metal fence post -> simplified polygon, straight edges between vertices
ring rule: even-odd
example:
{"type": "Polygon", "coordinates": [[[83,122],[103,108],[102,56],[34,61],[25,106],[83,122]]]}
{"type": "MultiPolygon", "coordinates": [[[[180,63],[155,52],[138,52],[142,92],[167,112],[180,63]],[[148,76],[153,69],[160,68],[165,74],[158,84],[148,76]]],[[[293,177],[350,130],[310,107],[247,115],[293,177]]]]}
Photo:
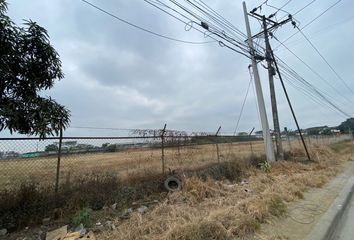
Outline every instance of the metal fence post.
{"type": "Polygon", "coordinates": [[[290,139],[289,134],[286,126],[284,129],[286,136],[289,147],[289,151],[292,152],[292,148],[290,139]]]}
{"type": "Polygon", "coordinates": [[[57,193],[59,188],[59,184],[60,170],[61,153],[62,142],[63,134],[63,129],[61,126],[60,130],[59,141],[58,156],[57,163],[56,176],[55,189],[55,193],[57,193]]]}
{"type": "Polygon", "coordinates": [[[218,163],[220,163],[220,158],[219,149],[218,140],[217,138],[219,133],[221,129],[221,127],[220,125],[215,135],[216,146],[216,150],[217,158],[218,163]]]}
{"type": "Polygon", "coordinates": [[[250,131],[248,135],[250,145],[251,155],[252,159],[254,154],[253,151],[253,144],[252,146],[251,136],[253,132],[255,129],[255,127],[253,127],[251,131],[250,131]]]}
{"type": "Polygon", "coordinates": [[[163,130],[162,128],[161,137],[161,153],[162,169],[162,174],[166,173],[165,172],[165,161],[164,146],[164,141],[166,128],[166,124],[165,123],[163,130]]]}

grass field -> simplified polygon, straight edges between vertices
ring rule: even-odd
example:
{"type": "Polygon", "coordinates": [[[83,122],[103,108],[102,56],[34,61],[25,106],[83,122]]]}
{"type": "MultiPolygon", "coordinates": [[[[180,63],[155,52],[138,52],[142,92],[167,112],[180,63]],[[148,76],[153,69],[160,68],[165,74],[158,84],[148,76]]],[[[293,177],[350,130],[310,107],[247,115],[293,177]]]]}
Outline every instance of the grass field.
{"type": "MultiPolygon", "coordinates": [[[[123,150],[118,152],[102,153],[95,153],[68,155],[63,155],[61,159],[61,165],[60,169],[61,181],[66,181],[70,178],[87,173],[94,172],[113,172],[121,178],[126,178],[136,174],[162,172],[161,153],[161,149],[135,149],[123,150]]],[[[38,180],[42,182],[54,183],[55,181],[57,162],[57,156],[51,157],[43,157],[24,159],[4,160],[0,162],[0,186],[5,187],[13,186],[26,179],[38,180]]],[[[165,148],[165,168],[167,172],[170,169],[180,171],[197,168],[213,163],[217,163],[218,159],[216,149],[216,145],[212,144],[200,145],[169,148],[165,148]]],[[[239,156],[248,156],[251,154],[250,143],[235,143],[231,144],[219,144],[219,161],[226,161],[229,154],[236,154],[239,156]]],[[[263,154],[263,149],[262,142],[252,142],[252,148],[255,154],[263,154]]]]}
{"type": "MultiPolygon", "coordinates": [[[[89,173],[110,172],[118,175],[119,178],[125,179],[135,175],[144,174],[149,174],[162,172],[161,153],[161,149],[154,149],[142,148],[138,149],[121,150],[117,152],[105,153],[95,153],[63,155],[61,159],[60,172],[60,182],[69,181],[77,176],[89,173]]],[[[222,161],[228,161],[231,155],[239,157],[247,157],[251,155],[251,143],[253,154],[258,155],[264,154],[263,141],[256,141],[254,142],[226,143],[218,145],[219,151],[219,158],[217,154],[217,148],[215,144],[199,145],[169,148],[165,148],[165,170],[171,169],[180,172],[187,170],[191,170],[222,161]]],[[[23,159],[5,160],[0,161],[0,188],[10,188],[16,186],[20,183],[29,179],[43,183],[54,184],[55,180],[57,164],[57,156],[51,157],[43,157],[23,159]]],[[[300,142],[297,140],[291,142],[292,148],[300,148],[300,142]]],[[[289,150],[289,144],[285,140],[283,144],[285,150],[289,150]]],[[[333,142],[333,140],[325,140],[317,143],[327,144],[333,142]]],[[[316,143],[315,139],[307,141],[309,143],[316,143]]]]}
{"type": "Polygon", "coordinates": [[[165,148],[166,169],[170,168],[176,170],[183,183],[183,192],[176,194],[167,194],[161,187],[162,180],[161,167],[161,149],[133,149],[109,153],[70,155],[63,156],[61,167],[61,184],[58,193],[54,193],[53,185],[55,181],[56,157],[10,160],[0,162],[0,174],[3,187],[7,187],[8,191],[0,190],[0,226],[15,231],[30,225],[38,225],[45,216],[58,216],[68,223],[72,215],[82,208],[87,207],[98,210],[115,202],[120,204],[114,215],[119,217],[120,211],[136,201],[158,199],[163,203],[151,213],[151,217],[144,220],[138,215],[128,222],[119,222],[121,231],[113,236],[109,234],[108,239],[142,239],[140,234],[146,234],[148,239],[195,239],[178,235],[190,230],[198,234],[204,227],[222,231],[221,238],[209,238],[213,239],[229,239],[222,236],[244,235],[257,229],[259,224],[271,214],[280,214],[277,209],[264,208],[256,209],[260,206],[272,204],[282,207],[284,201],[290,201],[296,197],[301,197],[302,191],[308,187],[319,186],[336,171],[336,166],[340,160],[353,154],[353,142],[345,142],[328,146],[312,144],[310,148],[313,162],[307,161],[303,150],[298,148],[296,140],[292,144],[293,152],[286,152],[288,161],[274,162],[270,173],[258,166],[262,160],[263,146],[262,142],[252,142],[252,156],[250,143],[219,144],[219,160],[215,144],[170,148],[165,148]],[[241,188],[237,187],[242,178],[247,178],[250,184],[241,188]],[[224,209],[229,209],[238,219],[232,218],[224,209]],[[141,228],[132,234],[131,224],[141,228]],[[246,204],[254,200],[255,206],[246,204]],[[164,225],[160,220],[169,223],[164,225]],[[189,230],[190,223],[193,228],[189,230]],[[148,222],[154,222],[153,226],[148,222]],[[250,189],[252,193],[245,189],[250,189]]]}
{"type": "Polygon", "coordinates": [[[242,182],[219,181],[211,178],[204,180],[195,177],[183,179],[184,186],[181,192],[171,193],[157,206],[151,209],[145,214],[133,213],[129,220],[114,219],[117,229],[113,231],[105,231],[97,237],[101,239],[113,239],[136,240],[140,239],[169,240],[203,240],[207,239],[222,240],[245,239],[288,239],[277,235],[264,237],[256,234],[261,228],[263,223],[270,223],[272,218],[282,218],[288,214],[287,203],[303,198],[303,194],[308,188],[320,188],[337,173],[340,166],[348,161],[352,164],[353,149],[353,142],[348,141],[328,146],[313,145],[311,154],[315,162],[291,161],[282,161],[273,163],[271,171],[265,172],[259,169],[245,165],[240,166],[246,180],[242,182]]]}

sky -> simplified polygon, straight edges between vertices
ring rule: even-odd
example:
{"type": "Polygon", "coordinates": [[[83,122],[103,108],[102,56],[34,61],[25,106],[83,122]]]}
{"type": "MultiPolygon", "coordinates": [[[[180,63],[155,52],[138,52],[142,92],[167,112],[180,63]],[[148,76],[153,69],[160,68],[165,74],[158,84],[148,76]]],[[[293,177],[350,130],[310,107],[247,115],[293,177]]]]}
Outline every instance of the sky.
{"type": "MultiPolygon", "coordinates": [[[[160,129],[166,123],[168,128],[191,132],[196,131],[214,132],[222,125],[222,133],[233,133],[237,122],[250,80],[250,75],[248,69],[249,59],[216,43],[196,44],[187,44],[164,39],[133,28],[91,7],[80,0],[30,0],[8,0],[9,8],[8,15],[20,26],[24,19],[30,19],[47,29],[52,44],[60,55],[65,78],[55,84],[54,88],[45,93],[70,109],[72,115],[70,128],[65,132],[65,136],[116,135],[124,134],[118,131],[84,129],[79,127],[160,129]]],[[[307,27],[303,31],[338,73],[350,88],[345,86],[299,33],[286,42],[288,47],[329,82],[331,87],[311,71],[282,46],[274,52],[309,82],[338,102],[340,107],[353,117],[354,110],[350,102],[354,102],[354,81],[352,72],[354,49],[353,41],[354,17],[353,13],[354,1],[344,0],[307,27]]],[[[119,1],[107,0],[89,0],[94,4],[128,21],[157,33],[185,41],[202,42],[210,41],[207,35],[193,30],[185,31],[185,25],[151,6],[142,0],[119,1]]],[[[325,125],[337,126],[347,118],[324,105],[313,101],[296,88],[288,84],[289,95],[299,122],[302,128],[325,125]]],[[[245,26],[241,0],[204,0],[207,4],[245,33],[245,26]]],[[[254,91],[252,84],[237,131],[250,131],[254,126],[257,130],[261,129],[254,91]]],[[[285,127],[295,130],[295,124],[277,78],[275,84],[281,130],[285,127]]],[[[318,0],[310,6],[296,15],[296,19],[302,27],[335,2],[334,0],[318,0]]],[[[259,64],[264,97],[268,115],[269,125],[273,128],[267,71],[259,64]]],[[[286,24],[275,32],[276,39],[283,40],[297,31],[290,24],[286,24]]],[[[283,9],[293,14],[311,1],[309,0],[292,0],[283,9]]],[[[278,7],[282,6],[288,0],[269,0],[267,4],[278,7]]],[[[260,23],[250,18],[253,34],[260,30],[260,23]]],[[[251,0],[247,2],[249,11],[263,2],[262,1],[251,0]]],[[[263,5],[262,14],[269,14],[275,12],[273,8],[263,5]]],[[[278,43],[275,39],[271,39],[271,44],[275,49],[278,43]]],[[[264,45],[263,39],[258,39],[259,44],[264,45]]],[[[279,12],[277,16],[281,17],[285,13],[279,12]]],[[[9,135],[5,131],[1,135],[9,135]]]]}

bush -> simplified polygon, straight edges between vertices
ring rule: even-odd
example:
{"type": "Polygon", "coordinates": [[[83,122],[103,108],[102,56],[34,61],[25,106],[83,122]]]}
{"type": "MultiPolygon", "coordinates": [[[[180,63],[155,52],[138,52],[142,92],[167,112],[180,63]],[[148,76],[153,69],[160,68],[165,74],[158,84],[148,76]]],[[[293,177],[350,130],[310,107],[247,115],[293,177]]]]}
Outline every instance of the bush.
{"type": "Polygon", "coordinates": [[[259,166],[261,170],[267,173],[269,173],[271,170],[271,164],[270,166],[269,162],[265,161],[261,163],[260,162],[259,166]]]}
{"type": "Polygon", "coordinates": [[[92,210],[89,208],[84,208],[78,212],[72,219],[72,222],[74,226],[80,226],[78,225],[82,224],[86,227],[92,226],[91,225],[90,218],[92,210]]]}

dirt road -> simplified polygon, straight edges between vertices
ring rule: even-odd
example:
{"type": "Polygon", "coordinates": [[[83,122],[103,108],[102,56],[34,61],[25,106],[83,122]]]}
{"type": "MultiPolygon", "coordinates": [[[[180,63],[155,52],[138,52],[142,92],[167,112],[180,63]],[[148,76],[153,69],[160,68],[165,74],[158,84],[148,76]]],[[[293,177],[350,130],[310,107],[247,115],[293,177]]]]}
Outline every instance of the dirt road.
{"type": "MultiPolygon", "coordinates": [[[[354,161],[346,162],[341,166],[341,172],[338,176],[321,188],[310,189],[309,191],[305,193],[303,199],[294,202],[289,204],[287,217],[282,218],[272,219],[270,223],[261,226],[261,231],[252,238],[261,240],[268,239],[281,239],[296,240],[305,239],[314,227],[331,205],[346,184],[350,176],[354,175],[354,161]]],[[[354,222],[354,204],[352,199],[351,206],[343,225],[343,231],[339,232],[336,239],[346,240],[347,239],[353,239],[352,236],[354,236],[353,230],[354,222]]]]}

